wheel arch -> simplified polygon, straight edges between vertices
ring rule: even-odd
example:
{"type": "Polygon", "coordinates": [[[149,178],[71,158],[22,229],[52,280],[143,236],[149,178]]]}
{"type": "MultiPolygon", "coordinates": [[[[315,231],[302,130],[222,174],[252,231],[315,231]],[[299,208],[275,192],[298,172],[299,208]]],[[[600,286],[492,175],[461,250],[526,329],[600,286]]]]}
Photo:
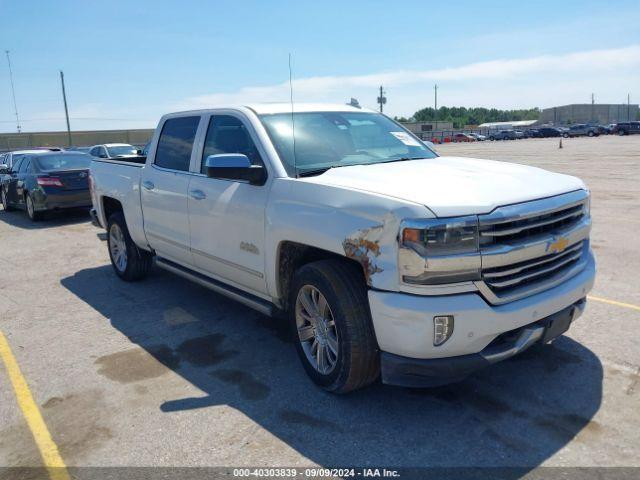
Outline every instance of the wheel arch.
{"type": "Polygon", "coordinates": [[[281,309],[286,311],[289,306],[289,296],[288,294],[295,272],[303,266],[316,261],[330,259],[339,260],[357,267],[362,276],[362,281],[366,283],[365,269],[361,262],[343,255],[331,251],[297,242],[284,240],[280,242],[277,249],[276,260],[277,264],[276,273],[277,292],[281,309]]]}

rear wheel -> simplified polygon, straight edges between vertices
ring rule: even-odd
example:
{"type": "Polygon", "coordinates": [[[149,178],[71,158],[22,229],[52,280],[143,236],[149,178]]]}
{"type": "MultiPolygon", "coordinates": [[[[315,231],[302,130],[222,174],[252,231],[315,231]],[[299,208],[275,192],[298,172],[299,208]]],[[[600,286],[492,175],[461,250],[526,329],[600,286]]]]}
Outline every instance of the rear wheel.
{"type": "Polygon", "coordinates": [[[618,133],[619,136],[623,136],[625,135],[625,131],[623,130],[619,130],[618,133]]]}
{"type": "Polygon", "coordinates": [[[1,198],[4,211],[10,211],[15,210],[10,205],[8,199],[8,195],[6,191],[7,190],[3,188],[2,190],[1,188],[1,198]]]}
{"type": "Polygon", "coordinates": [[[122,279],[126,281],[134,281],[139,280],[145,277],[151,268],[153,257],[151,253],[138,248],[130,237],[124,216],[121,212],[112,214],[108,221],[107,234],[107,240],[110,258],[112,265],[117,275],[122,279]]]}
{"type": "Polygon", "coordinates": [[[345,393],[365,386],[376,380],[379,374],[379,353],[371,320],[366,287],[362,273],[358,265],[339,260],[323,260],[304,265],[294,276],[291,293],[290,323],[296,339],[296,349],[305,370],[313,381],[326,390],[335,393],[345,393]]]}
{"type": "Polygon", "coordinates": [[[41,219],[41,212],[36,211],[35,208],[33,200],[30,194],[26,194],[25,198],[27,214],[31,221],[37,221],[41,219]]]}
{"type": "Polygon", "coordinates": [[[594,132],[593,131],[589,131],[587,135],[590,137],[593,137],[594,136],[594,132]]]}

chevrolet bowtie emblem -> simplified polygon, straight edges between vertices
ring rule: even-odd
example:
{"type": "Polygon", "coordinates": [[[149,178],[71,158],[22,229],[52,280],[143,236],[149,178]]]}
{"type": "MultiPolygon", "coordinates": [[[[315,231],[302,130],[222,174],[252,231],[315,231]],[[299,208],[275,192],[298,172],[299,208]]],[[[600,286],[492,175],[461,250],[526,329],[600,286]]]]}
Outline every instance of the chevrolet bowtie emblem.
{"type": "Polygon", "coordinates": [[[552,241],[548,241],[546,251],[550,253],[559,253],[565,250],[569,243],[568,239],[564,237],[557,237],[552,241]]]}

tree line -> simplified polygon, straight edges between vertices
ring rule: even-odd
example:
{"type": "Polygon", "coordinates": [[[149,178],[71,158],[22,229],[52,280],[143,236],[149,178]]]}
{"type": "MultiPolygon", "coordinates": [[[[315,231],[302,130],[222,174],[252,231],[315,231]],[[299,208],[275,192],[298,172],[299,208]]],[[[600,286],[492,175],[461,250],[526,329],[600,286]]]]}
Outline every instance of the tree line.
{"type": "Polygon", "coordinates": [[[396,117],[396,120],[401,122],[414,121],[447,121],[453,123],[454,128],[462,128],[467,125],[477,125],[488,122],[514,121],[523,120],[538,120],[540,113],[540,108],[508,110],[503,110],[492,108],[490,109],[482,107],[449,107],[443,106],[438,108],[437,113],[433,107],[427,107],[420,110],[416,111],[412,117],[408,119],[404,117],[396,117]]]}

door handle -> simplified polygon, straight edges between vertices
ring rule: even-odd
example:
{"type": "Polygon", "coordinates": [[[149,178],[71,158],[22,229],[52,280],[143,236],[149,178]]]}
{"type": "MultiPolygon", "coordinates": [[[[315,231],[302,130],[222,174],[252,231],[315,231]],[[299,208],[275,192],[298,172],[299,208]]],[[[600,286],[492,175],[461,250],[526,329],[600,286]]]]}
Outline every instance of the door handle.
{"type": "Polygon", "coordinates": [[[151,190],[155,188],[155,186],[153,182],[146,180],[147,181],[143,181],[142,184],[143,188],[148,189],[146,190],[151,190]]]}
{"type": "Polygon", "coordinates": [[[202,200],[206,198],[206,194],[201,190],[191,190],[189,193],[191,197],[192,198],[196,200],[202,200]]]}

